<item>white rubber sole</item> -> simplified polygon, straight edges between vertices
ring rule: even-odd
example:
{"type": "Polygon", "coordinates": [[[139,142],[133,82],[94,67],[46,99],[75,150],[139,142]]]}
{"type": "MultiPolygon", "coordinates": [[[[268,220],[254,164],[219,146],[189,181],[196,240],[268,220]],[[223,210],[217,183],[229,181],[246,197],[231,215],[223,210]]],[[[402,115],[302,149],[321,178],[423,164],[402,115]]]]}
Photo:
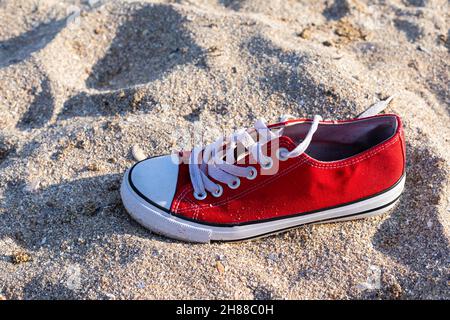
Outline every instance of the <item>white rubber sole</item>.
{"type": "Polygon", "coordinates": [[[146,228],[156,233],[172,238],[190,242],[207,243],[211,241],[239,241],[257,238],[288,230],[305,224],[343,221],[369,217],[381,214],[391,209],[395,204],[404,189],[405,176],[397,184],[385,192],[376,196],[347,205],[312,213],[264,222],[234,226],[220,227],[198,223],[175,216],[149,203],[138,195],[130,186],[128,177],[129,171],[126,171],[121,187],[121,195],[124,206],[133,219],[146,228]]]}

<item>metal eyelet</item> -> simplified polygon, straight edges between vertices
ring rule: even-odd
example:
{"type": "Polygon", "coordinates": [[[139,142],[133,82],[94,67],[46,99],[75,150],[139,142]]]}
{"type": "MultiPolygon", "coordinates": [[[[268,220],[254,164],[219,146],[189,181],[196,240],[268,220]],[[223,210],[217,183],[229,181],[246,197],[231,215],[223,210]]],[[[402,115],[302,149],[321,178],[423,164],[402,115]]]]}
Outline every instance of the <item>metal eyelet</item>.
{"type": "Polygon", "coordinates": [[[285,148],[279,148],[276,153],[277,157],[280,161],[285,161],[289,159],[287,158],[289,157],[281,155],[284,154],[282,153],[286,154],[290,151],[285,148]]]}
{"type": "Polygon", "coordinates": [[[267,162],[263,164],[261,164],[261,167],[266,170],[267,170],[271,169],[273,165],[273,161],[272,158],[268,158],[267,162]]]}
{"type": "Polygon", "coordinates": [[[194,191],[193,194],[195,199],[196,198],[198,200],[203,200],[207,197],[207,193],[206,192],[198,194],[194,191]]]}
{"type": "Polygon", "coordinates": [[[250,170],[249,175],[246,176],[248,177],[246,177],[248,180],[252,180],[256,178],[258,173],[256,168],[255,168],[251,166],[247,168],[251,169],[250,170]]]}
{"type": "Polygon", "coordinates": [[[218,188],[217,190],[211,193],[214,197],[218,198],[219,197],[223,194],[223,187],[221,185],[217,184],[217,188],[218,188]]]}
{"type": "Polygon", "coordinates": [[[240,185],[240,180],[239,178],[235,178],[237,179],[235,180],[231,183],[227,184],[229,188],[233,189],[237,189],[240,185]]]}

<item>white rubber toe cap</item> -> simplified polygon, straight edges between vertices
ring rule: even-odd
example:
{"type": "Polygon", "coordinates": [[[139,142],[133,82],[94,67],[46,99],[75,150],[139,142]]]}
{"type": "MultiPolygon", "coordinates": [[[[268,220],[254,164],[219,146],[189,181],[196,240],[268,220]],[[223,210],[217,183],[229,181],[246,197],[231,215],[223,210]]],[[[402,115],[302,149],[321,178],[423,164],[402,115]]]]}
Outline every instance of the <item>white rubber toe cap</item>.
{"type": "Polygon", "coordinates": [[[176,189],[178,175],[179,165],[175,163],[170,155],[151,158],[143,161],[134,166],[130,174],[131,184],[135,190],[149,200],[166,209],[170,209],[176,189]]]}

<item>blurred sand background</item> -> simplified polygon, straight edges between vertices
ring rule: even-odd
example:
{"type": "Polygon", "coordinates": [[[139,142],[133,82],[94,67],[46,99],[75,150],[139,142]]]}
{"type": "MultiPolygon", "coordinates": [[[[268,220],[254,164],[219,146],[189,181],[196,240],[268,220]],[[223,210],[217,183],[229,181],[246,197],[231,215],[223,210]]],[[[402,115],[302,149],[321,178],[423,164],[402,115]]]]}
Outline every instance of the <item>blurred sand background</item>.
{"type": "Polygon", "coordinates": [[[248,0],[112,1],[0,0],[0,299],[145,299],[150,298],[339,299],[449,299],[449,227],[450,91],[449,87],[450,43],[449,3],[445,0],[310,0],[248,0]],[[146,231],[128,217],[120,202],[118,188],[123,171],[134,163],[130,148],[137,144],[148,156],[168,153],[176,145],[172,134],[179,128],[200,128],[209,137],[222,130],[251,125],[259,116],[274,122],[281,113],[307,117],[320,113],[324,118],[341,119],[353,117],[369,105],[392,94],[398,95],[386,111],[401,114],[406,127],[408,163],[406,189],[398,206],[388,214],[376,218],[337,224],[308,226],[257,241],[233,244],[193,245],[170,240],[146,231]]]}

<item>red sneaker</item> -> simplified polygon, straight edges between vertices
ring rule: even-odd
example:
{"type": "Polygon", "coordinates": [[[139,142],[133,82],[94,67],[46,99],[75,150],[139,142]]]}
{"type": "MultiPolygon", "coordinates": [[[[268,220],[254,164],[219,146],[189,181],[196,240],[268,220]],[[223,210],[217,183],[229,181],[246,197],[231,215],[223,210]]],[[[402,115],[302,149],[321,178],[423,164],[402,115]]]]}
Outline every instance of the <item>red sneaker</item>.
{"type": "Polygon", "coordinates": [[[121,194],[125,207],[132,217],[145,227],[157,233],[178,239],[196,242],[207,242],[211,240],[230,241],[249,239],[276,233],[305,224],[347,220],[367,217],[383,213],[391,209],[399,198],[404,187],[405,177],[405,151],[404,136],[400,118],[392,113],[351,120],[337,121],[323,121],[317,116],[313,119],[295,119],[267,126],[261,121],[256,122],[255,128],[239,131],[223,140],[219,140],[203,148],[195,148],[190,152],[150,158],[136,164],[126,172],[121,189],[121,194]]]}

